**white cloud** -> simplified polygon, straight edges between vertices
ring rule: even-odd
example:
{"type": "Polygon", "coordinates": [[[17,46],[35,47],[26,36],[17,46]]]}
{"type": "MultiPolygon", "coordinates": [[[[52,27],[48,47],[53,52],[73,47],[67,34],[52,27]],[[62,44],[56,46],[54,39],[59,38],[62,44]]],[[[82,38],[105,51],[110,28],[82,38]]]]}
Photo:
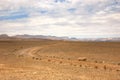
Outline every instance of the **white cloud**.
{"type": "MultiPolygon", "coordinates": [[[[0,11],[1,9],[0,16],[0,33],[7,33],[12,35],[15,34],[22,34],[20,33],[27,34],[37,34],[61,36],[73,36],[78,37],[87,35],[87,37],[93,35],[97,35],[95,36],[101,35],[108,36],[112,35],[116,36],[116,35],[120,34],[120,27],[119,29],[120,23],[120,16],[119,12],[115,11],[113,13],[111,9],[109,4],[108,6],[109,0],[68,0],[65,2],[60,3],[55,3],[54,0],[0,0],[0,11]],[[25,12],[28,16],[29,17],[22,18],[12,19],[11,15],[19,15],[24,14],[25,12]],[[10,19],[6,19],[2,20],[2,17],[10,17],[10,19]],[[69,11],[70,8],[72,12],[69,11]],[[43,11],[43,14],[42,12],[41,12],[39,11],[43,11]],[[45,11],[47,12],[44,13],[44,11],[45,11]],[[72,10],[73,8],[73,12],[72,10]]],[[[117,6],[113,8],[117,8],[120,6],[117,6]]]]}

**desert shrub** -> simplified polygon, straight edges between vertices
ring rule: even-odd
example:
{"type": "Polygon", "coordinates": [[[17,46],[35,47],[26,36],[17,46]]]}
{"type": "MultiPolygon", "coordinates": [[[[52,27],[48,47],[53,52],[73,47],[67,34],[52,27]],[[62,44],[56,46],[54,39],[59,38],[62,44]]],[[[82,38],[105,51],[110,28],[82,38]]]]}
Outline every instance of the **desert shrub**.
{"type": "Polygon", "coordinates": [[[105,61],[100,61],[100,63],[105,63],[105,61]]]}
{"type": "Polygon", "coordinates": [[[104,70],[108,69],[107,68],[105,64],[104,66],[104,70]]]}
{"type": "Polygon", "coordinates": [[[82,67],[82,65],[78,65],[81,67],[82,67]]]}
{"type": "Polygon", "coordinates": [[[24,47],[21,46],[20,48],[22,49],[24,47]]]}
{"type": "Polygon", "coordinates": [[[18,55],[18,57],[25,57],[22,55],[18,55]]]}
{"type": "Polygon", "coordinates": [[[35,59],[35,57],[32,57],[32,59],[35,59]]]}
{"type": "Polygon", "coordinates": [[[118,72],[120,72],[120,69],[115,70],[118,72]]]}
{"type": "Polygon", "coordinates": [[[39,58],[36,58],[37,61],[39,58]]]}
{"type": "Polygon", "coordinates": [[[55,56],[52,57],[55,58],[55,56]]]}
{"type": "Polygon", "coordinates": [[[64,62],[60,61],[60,64],[64,62]]]}
{"type": "Polygon", "coordinates": [[[98,63],[98,61],[95,61],[95,63],[98,63]]]}
{"type": "Polygon", "coordinates": [[[42,60],[40,57],[39,60],[42,60]]]}
{"type": "Polygon", "coordinates": [[[95,66],[95,69],[98,69],[98,66],[95,66]]]}
{"type": "Polygon", "coordinates": [[[70,60],[70,58],[67,59],[70,60]]]}
{"type": "Polygon", "coordinates": [[[77,66],[75,63],[74,66],[77,66]]]}
{"type": "Polygon", "coordinates": [[[52,60],[48,59],[48,63],[49,62],[52,60]]]}
{"type": "Polygon", "coordinates": [[[117,64],[120,65],[120,63],[117,64]]]}
{"type": "Polygon", "coordinates": [[[63,57],[60,59],[65,59],[63,57]]]}

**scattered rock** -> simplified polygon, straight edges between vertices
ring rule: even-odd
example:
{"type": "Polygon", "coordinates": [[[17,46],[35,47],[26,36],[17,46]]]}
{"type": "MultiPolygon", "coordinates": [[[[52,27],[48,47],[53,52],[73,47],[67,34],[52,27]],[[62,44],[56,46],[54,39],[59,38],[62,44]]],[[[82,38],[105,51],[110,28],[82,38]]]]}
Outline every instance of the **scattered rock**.
{"type": "Polygon", "coordinates": [[[87,61],[87,58],[85,57],[80,57],[79,56],[78,61],[87,61]]]}
{"type": "Polygon", "coordinates": [[[37,74],[37,72],[33,72],[33,75],[37,74]]]}
{"type": "Polygon", "coordinates": [[[120,63],[117,64],[120,66],[120,63]]]}
{"type": "Polygon", "coordinates": [[[120,69],[115,70],[119,72],[120,72],[120,69]]]}

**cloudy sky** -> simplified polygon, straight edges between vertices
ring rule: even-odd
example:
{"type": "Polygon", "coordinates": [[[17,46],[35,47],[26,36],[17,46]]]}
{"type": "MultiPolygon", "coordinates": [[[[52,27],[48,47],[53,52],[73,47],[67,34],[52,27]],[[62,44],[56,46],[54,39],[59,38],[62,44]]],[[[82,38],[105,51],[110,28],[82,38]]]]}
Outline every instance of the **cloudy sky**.
{"type": "Polygon", "coordinates": [[[8,35],[23,34],[42,35],[62,36],[76,37],[79,38],[90,38],[109,37],[120,37],[120,0],[0,0],[0,34],[10,34],[8,35]]]}

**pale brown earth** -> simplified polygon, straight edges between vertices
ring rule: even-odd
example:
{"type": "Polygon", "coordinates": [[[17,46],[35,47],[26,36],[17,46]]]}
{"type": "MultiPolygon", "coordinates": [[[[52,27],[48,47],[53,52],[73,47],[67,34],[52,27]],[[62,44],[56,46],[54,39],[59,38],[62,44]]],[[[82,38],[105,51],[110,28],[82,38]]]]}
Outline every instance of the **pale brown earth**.
{"type": "Polygon", "coordinates": [[[10,41],[3,40],[5,41],[0,41],[0,80],[120,80],[120,42],[79,42],[65,41],[61,41],[41,40],[37,41],[21,40],[8,40],[10,41]],[[88,60],[84,61],[80,61],[78,59],[80,58],[85,58],[88,60]]]}

